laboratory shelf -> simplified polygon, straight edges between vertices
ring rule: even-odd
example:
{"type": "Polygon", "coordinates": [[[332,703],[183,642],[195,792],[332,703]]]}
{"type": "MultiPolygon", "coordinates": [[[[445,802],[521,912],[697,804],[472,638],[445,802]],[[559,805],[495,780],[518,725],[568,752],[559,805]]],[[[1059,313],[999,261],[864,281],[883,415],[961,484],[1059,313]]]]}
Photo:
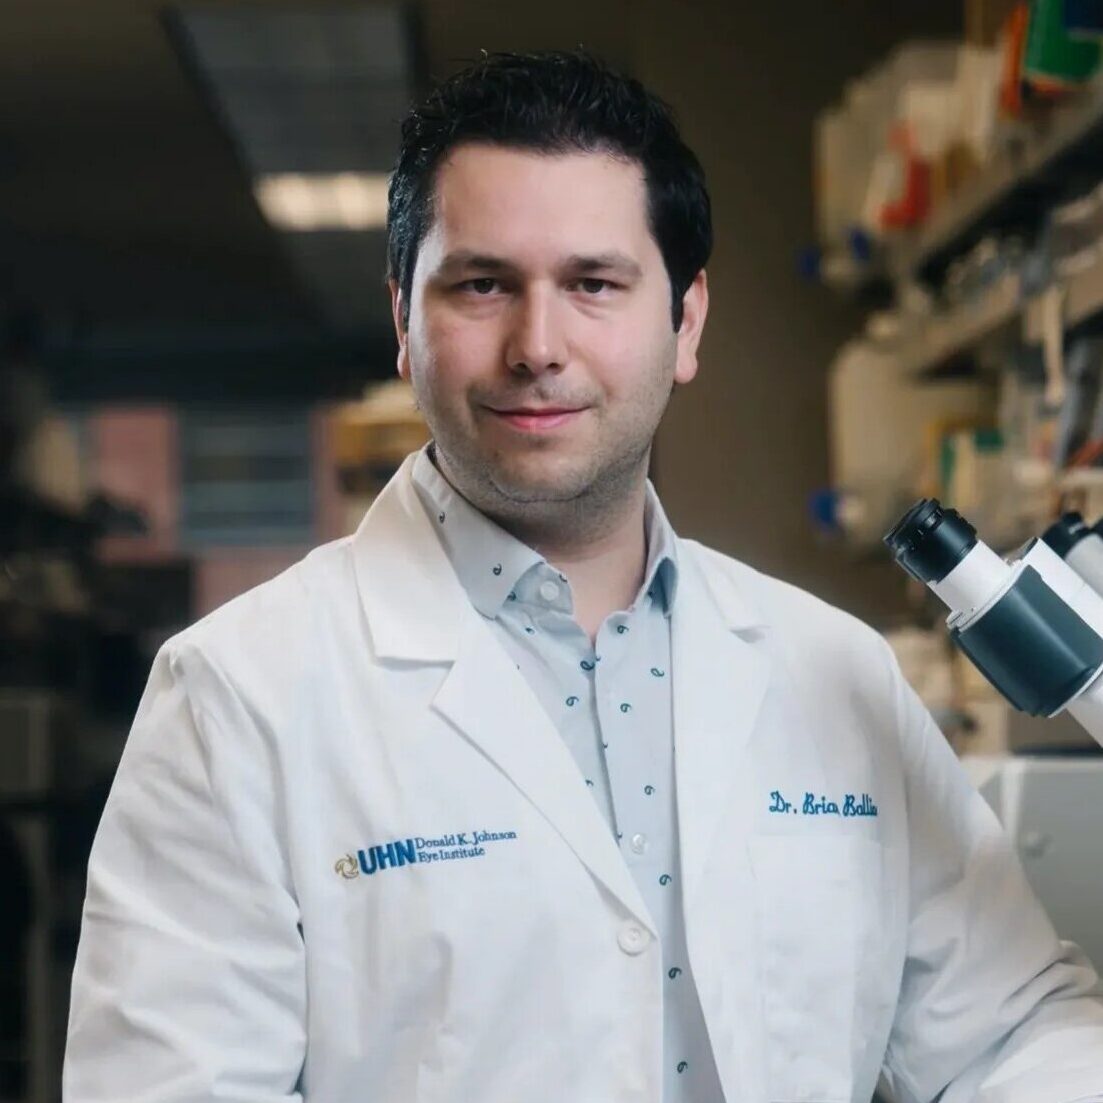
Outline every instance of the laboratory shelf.
{"type": "Polygon", "coordinates": [[[881,260],[857,263],[841,250],[831,250],[824,255],[819,276],[823,284],[835,292],[856,301],[870,299],[884,303],[892,300],[892,284],[881,260]]]}
{"type": "Polygon", "coordinates": [[[1103,468],[1095,467],[1081,467],[1077,468],[1067,468],[1060,472],[1057,477],[1056,484],[1059,490],[1065,493],[1081,490],[1099,492],[1103,491],[1103,468]]]}
{"type": "Polygon", "coordinates": [[[985,340],[1002,331],[1021,317],[1022,307],[1019,277],[1012,274],[991,287],[980,299],[941,314],[932,315],[917,332],[901,340],[895,350],[899,369],[904,375],[923,376],[964,356],[985,340]]]}
{"type": "MultiPolygon", "coordinates": [[[[1063,327],[1066,331],[1084,323],[1103,312],[1103,256],[1099,256],[1088,268],[1057,282],[1062,294],[1062,313],[1063,327]]],[[[1045,316],[1044,296],[1032,300],[1026,308],[1024,327],[1024,339],[1030,343],[1037,344],[1042,342],[1045,316]]]]}
{"type": "Polygon", "coordinates": [[[1050,205],[1066,197],[1081,171],[1097,171],[1103,164],[1103,81],[1096,80],[1066,104],[1053,108],[1047,115],[1025,126],[1020,140],[1008,143],[1000,153],[953,197],[936,207],[925,225],[898,238],[889,248],[888,267],[895,280],[917,279],[935,281],[951,260],[963,253],[991,231],[1014,229],[1026,223],[1036,223],[1050,205]]]}

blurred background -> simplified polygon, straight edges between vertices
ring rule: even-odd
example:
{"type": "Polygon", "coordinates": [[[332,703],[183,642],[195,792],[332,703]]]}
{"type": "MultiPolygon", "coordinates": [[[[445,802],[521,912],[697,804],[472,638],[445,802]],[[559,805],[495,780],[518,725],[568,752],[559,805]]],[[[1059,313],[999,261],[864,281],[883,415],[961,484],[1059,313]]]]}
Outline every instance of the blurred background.
{"type": "Polygon", "coordinates": [[[1103,963],[1103,881],[1090,842],[1103,836],[1103,755],[1071,725],[1023,720],[950,650],[939,608],[893,564],[880,538],[919,495],[935,495],[967,514],[990,544],[1006,553],[1071,509],[1093,524],[1103,513],[1103,78],[1099,74],[1103,3],[1093,0],[797,0],[783,5],[707,0],[561,0],[553,5],[466,0],[207,0],[6,0],[0,10],[0,885],[0,1102],[57,1100],[71,972],[91,838],[155,650],[170,634],[298,560],[311,546],[349,533],[403,456],[427,439],[407,391],[393,379],[395,351],[383,278],[386,187],[405,108],[430,85],[485,50],[586,47],[642,79],[673,105],[707,172],[715,216],[712,304],[698,381],[677,393],[656,445],[653,475],[676,528],[843,606],[887,634],[911,679],[1017,840],[1031,878],[1059,927],[1103,963]]]}

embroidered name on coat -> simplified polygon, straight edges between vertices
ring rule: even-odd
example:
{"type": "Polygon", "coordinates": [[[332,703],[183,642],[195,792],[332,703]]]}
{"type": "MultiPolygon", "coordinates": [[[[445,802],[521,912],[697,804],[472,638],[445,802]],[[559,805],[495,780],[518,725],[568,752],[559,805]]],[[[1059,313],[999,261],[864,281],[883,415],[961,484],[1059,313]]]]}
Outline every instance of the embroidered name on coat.
{"type": "Polygon", "coordinates": [[[841,804],[825,795],[817,795],[812,792],[804,792],[803,800],[789,801],[779,790],[774,790],[770,792],[770,804],[767,811],[772,814],[782,815],[787,814],[809,816],[832,815],[845,817],[878,817],[878,807],[867,792],[860,795],[850,793],[844,794],[841,804]]]}
{"type": "Polygon", "coordinates": [[[470,832],[458,832],[436,837],[416,836],[368,846],[346,854],[336,861],[333,869],[340,877],[351,880],[361,875],[372,876],[380,872],[409,865],[485,857],[487,843],[517,839],[516,831],[497,832],[478,830],[470,832]]]}

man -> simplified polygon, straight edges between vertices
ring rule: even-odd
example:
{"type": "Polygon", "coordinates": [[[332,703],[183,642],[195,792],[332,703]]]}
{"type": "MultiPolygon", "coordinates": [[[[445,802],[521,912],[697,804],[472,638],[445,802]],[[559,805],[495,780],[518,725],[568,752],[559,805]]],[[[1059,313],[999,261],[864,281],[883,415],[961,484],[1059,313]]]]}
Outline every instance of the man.
{"type": "Polygon", "coordinates": [[[809,596],[673,534],[646,476],[651,441],[673,387],[693,380],[708,303],[709,204],[700,169],[660,102],[583,54],[489,57],[446,83],[407,119],[390,198],[390,285],[402,376],[412,382],[435,443],[406,462],[351,538],[332,544],[168,642],[156,660],[95,845],[73,995],[65,1080],[68,1103],[300,1099],[381,1103],[689,1103],[869,1100],[881,1073],[898,1100],[1059,1102],[1103,1097],[1103,1009],[1088,997],[1096,977],[1078,952],[1057,940],[999,829],[874,632],[809,596]]]}

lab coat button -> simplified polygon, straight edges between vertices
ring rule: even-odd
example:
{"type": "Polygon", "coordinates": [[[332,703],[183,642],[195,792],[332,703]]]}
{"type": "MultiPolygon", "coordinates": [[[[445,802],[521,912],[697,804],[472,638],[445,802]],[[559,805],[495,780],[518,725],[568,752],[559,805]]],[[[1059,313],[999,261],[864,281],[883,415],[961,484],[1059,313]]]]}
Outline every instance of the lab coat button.
{"type": "Polygon", "coordinates": [[[618,943],[621,949],[627,954],[636,955],[644,951],[648,944],[650,937],[646,930],[634,923],[625,923],[618,933],[618,943]]]}
{"type": "Polygon", "coordinates": [[[1023,834],[1020,841],[1020,848],[1024,856],[1031,858],[1041,858],[1049,848],[1051,841],[1050,837],[1043,833],[1035,831],[1028,831],[1023,834]]]}
{"type": "Polygon", "coordinates": [[[646,852],[648,844],[647,836],[641,833],[638,833],[633,835],[630,841],[630,846],[634,853],[638,854],[642,854],[646,852]]]}
{"type": "Polygon", "coordinates": [[[549,580],[542,583],[539,588],[539,592],[542,598],[547,602],[554,602],[559,595],[559,585],[549,580]]]}

